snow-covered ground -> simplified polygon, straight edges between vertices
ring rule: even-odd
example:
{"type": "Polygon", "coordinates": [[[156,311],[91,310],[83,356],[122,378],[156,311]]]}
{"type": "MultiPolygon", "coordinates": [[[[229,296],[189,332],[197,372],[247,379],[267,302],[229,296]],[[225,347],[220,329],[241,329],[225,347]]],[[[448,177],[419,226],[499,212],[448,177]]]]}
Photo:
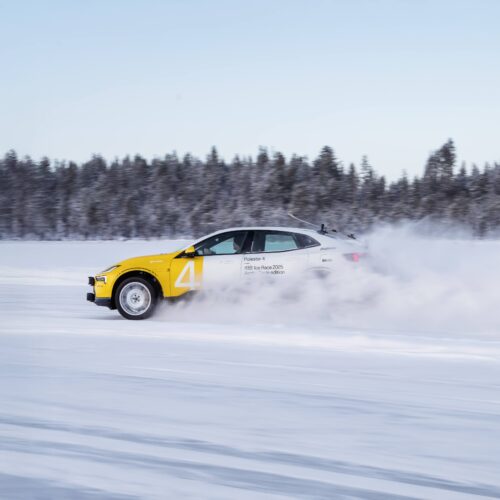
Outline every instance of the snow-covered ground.
{"type": "Polygon", "coordinates": [[[417,498],[435,499],[500,498],[500,243],[486,242],[421,240],[398,232],[384,232],[372,239],[370,249],[377,271],[341,270],[335,284],[308,283],[299,297],[288,290],[246,291],[245,295],[210,297],[172,308],[164,307],[153,319],[137,323],[124,320],[115,312],[85,302],[86,278],[125,257],[169,250],[179,242],[0,242],[0,499],[184,499],[360,498],[373,499],[417,498]]]}

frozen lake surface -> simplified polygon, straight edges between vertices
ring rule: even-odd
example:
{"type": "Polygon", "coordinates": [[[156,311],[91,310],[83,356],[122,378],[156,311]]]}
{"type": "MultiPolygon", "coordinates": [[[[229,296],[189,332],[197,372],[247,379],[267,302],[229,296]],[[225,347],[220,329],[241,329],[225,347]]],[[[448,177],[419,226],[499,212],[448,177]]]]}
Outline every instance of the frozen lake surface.
{"type": "Polygon", "coordinates": [[[291,305],[273,298],[272,306],[253,297],[229,306],[222,301],[163,310],[149,321],[124,321],[116,312],[85,302],[86,278],[125,257],[168,250],[179,246],[179,242],[0,242],[0,499],[267,499],[292,498],[311,499],[354,498],[378,499],[415,498],[433,499],[500,498],[500,322],[498,284],[500,246],[494,242],[404,242],[409,272],[399,251],[387,250],[382,241],[373,244],[373,254],[391,261],[390,277],[358,276],[362,294],[368,287],[377,298],[366,302],[355,301],[352,286],[324,299],[333,300],[331,319],[316,314],[329,303],[305,298],[291,305]]]}

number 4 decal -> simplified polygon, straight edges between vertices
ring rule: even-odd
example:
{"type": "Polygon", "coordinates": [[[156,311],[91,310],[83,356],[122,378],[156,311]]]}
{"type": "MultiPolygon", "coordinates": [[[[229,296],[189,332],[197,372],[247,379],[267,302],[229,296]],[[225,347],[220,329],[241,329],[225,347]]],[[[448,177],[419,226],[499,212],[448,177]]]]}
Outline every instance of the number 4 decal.
{"type": "Polygon", "coordinates": [[[175,287],[180,288],[186,288],[193,289],[198,287],[198,283],[196,282],[195,269],[195,264],[194,260],[190,260],[184,267],[180,273],[175,283],[175,287]]]}

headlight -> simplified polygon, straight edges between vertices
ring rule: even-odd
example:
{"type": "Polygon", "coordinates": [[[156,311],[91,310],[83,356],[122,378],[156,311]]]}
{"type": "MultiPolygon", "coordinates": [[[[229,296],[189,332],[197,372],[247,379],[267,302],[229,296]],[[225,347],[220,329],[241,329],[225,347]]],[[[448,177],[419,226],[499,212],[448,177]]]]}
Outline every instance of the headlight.
{"type": "Polygon", "coordinates": [[[119,265],[114,265],[110,267],[101,272],[100,274],[103,274],[108,273],[119,267],[119,265]]]}

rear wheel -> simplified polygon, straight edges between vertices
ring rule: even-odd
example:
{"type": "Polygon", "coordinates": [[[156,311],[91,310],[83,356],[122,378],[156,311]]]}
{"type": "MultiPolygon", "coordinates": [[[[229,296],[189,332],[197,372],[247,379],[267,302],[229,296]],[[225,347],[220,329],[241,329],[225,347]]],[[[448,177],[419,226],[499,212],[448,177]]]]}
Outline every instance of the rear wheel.
{"type": "Polygon", "coordinates": [[[331,276],[332,272],[331,269],[317,267],[319,268],[312,268],[308,269],[306,277],[309,279],[313,279],[317,280],[318,279],[323,280],[327,279],[331,276]]]}
{"type": "Polygon", "coordinates": [[[150,282],[142,278],[136,277],[132,277],[123,281],[118,288],[115,301],[120,314],[127,319],[137,320],[149,318],[153,313],[156,305],[157,298],[154,288],[150,282]]]}

